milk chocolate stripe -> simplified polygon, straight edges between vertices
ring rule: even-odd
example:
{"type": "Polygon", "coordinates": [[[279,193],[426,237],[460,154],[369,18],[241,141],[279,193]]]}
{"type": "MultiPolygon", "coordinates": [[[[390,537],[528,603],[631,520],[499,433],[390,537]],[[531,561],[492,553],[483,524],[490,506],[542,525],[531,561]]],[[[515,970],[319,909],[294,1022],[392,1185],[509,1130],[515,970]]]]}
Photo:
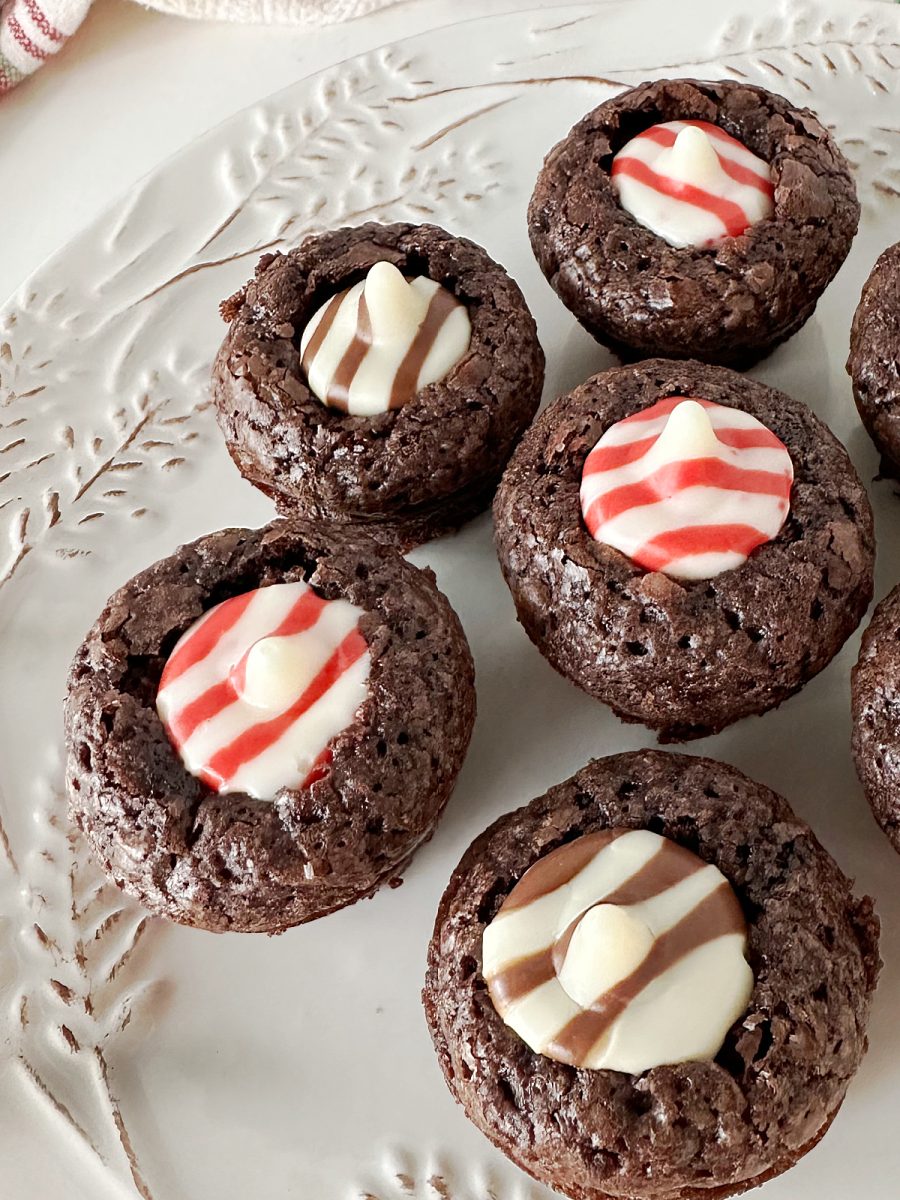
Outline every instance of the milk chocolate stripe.
{"type": "Polygon", "coordinates": [[[602,903],[624,907],[645,902],[704,868],[705,864],[691,852],[668,838],[648,862],[613,891],[602,897],[602,903]]]}
{"type": "Polygon", "coordinates": [[[490,979],[490,990],[495,1002],[505,1005],[511,1004],[554,978],[557,972],[554,960],[554,947],[548,947],[509,966],[490,979]]]}
{"type": "MultiPolygon", "coordinates": [[[[613,904],[622,907],[650,900],[703,869],[704,863],[688,850],[673,841],[664,841],[656,853],[613,891],[597,900],[598,904],[613,904]]],[[[563,970],[565,955],[569,953],[569,945],[584,914],[580,912],[553,944],[553,965],[557,973],[563,970]]]]}
{"type": "Polygon", "coordinates": [[[410,346],[398,368],[391,388],[389,407],[394,409],[401,406],[416,394],[419,374],[445,322],[456,308],[461,306],[454,296],[442,287],[432,296],[425,316],[410,346]]]}
{"type": "Polygon", "coordinates": [[[313,359],[318,353],[332,327],[344,298],[347,294],[346,290],[333,296],[329,302],[312,335],[302,356],[301,363],[303,370],[308,372],[313,359]]]}
{"type": "Polygon", "coordinates": [[[372,327],[364,291],[359,296],[356,328],[352,339],[336,368],[328,387],[325,399],[328,405],[347,412],[349,404],[349,388],[372,342],[372,327]]]}
{"type": "Polygon", "coordinates": [[[556,850],[546,859],[539,860],[526,872],[501,907],[504,913],[520,909],[567,884],[577,875],[604,849],[628,830],[614,830],[603,830],[578,838],[571,843],[556,850]]]}
{"type": "MultiPolygon", "coordinates": [[[[704,868],[705,864],[689,851],[676,843],[666,840],[652,857],[611,893],[598,897],[595,903],[623,906],[643,903],[704,868]]],[[[577,914],[566,929],[551,946],[510,964],[490,980],[491,990],[501,1003],[511,1003],[547,981],[561,971],[574,932],[584,915],[583,911],[577,914]]],[[[547,876],[551,875],[545,863],[541,863],[547,876]]],[[[598,835],[591,835],[580,840],[589,841],[598,835]]],[[[518,902],[518,888],[513,898],[518,902]]],[[[511,906],[508,901],[504,907],[507,911],[511,906]]],[[[594,849],[592,858],[600,851],[594,849]]],[[[529,881],[526,874],[522,883],[529,881]]]]}
{"type": "Polygon", "coordinates": [[[722,936],[740,933],[744,930],[744,917],[737,899],[728,883],[723,882],[679,922],[659,937],[644,960],[633,973],[597,999],[591,1007],[574,1018],[561,1030],[547,1047],[547,1052],[559,1060],[576,1066],[584,1063],[593,1048],[632,1001],[659,976],[696,949],[722,936]]]}
{"type": "MultiPolygon", "coordinates": [[[[676,843],[666,840],[655,854],[640,868],[613,891],[599,898],[597,903],[621,906],[634,905],[648,901],[704,868],[705,864],[694,855],[676,843]]],[[[577,916],[553,945],[552,952],[553,963],[557,974],[561,973],[572,937],[584,914],[577,916]]]]}

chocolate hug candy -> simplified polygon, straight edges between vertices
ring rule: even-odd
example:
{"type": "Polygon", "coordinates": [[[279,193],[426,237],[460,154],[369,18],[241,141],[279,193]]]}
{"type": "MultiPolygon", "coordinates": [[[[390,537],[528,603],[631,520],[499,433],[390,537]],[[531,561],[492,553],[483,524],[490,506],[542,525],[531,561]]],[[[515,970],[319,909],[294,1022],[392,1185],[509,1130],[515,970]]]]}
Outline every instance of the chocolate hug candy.
{"type": "Polygon", "coordinates": [[[850,882],[785,800],[727,765],[706,758],[643,750],[595,760],[527,805],[505,814],[477,836],[453,872],[438,906],[423,992],[427,1023],[447,1086],[470,1120],[521,1169],[571,1200],[677,1200],[738,1195],[788,1169],[825,1134],[866,1051],[866,1026],[879,969],[878,924],[870,898],[854,895],[850,882]]]}
{"type": "Polygon", "coordinates": [[[301,338],[302,364],[312,391],[324,404],[344,412],[368,416],[407,404],[424,386],[443,380],[468,350],[472,328],[464,305],[436,281],[419,275],[409,280],[392,264],[384,260],[371,266],[364,280],[330,298],[312,317],[301,338]]]}
{"type": "Polygon", "coordinates": [[[262,258],[253,279],[222,306],[230,328],[214,364],[213,397],[229,451],[243,476],[273,498],[282,514],[363,527],[381,540],[405,549],[457,528],[488,506],[510,452],[538,409],[543,384],[544,358],[524,295],[504,269],[476,244],[432,225],[368,224],[316,234],[286,253],[262,258]]]}
{"type": "Polygon", "coordinates": [[[787,99],[742,80],[661,79],[641,84],[608,99],[586,115],[546,156],[528,208],[529,237],[539,266],[561,300],[593,336],[626,361],[655,356],[696,360],[745,369],[801,328],[848,253],[861,214],[852,173],[827,128],[808,109],[795,108],[787,99]]]}
{"type": "Polygon", "coordinates": [[[676,843],[648,830],[610,829],[580,837],[539,859],[521,878],[483,934],[483,969],[492,1000],[502,1019],[537,1053],[575,1066],[639,1073],[659,1065],[715,1058],[730,1027],[745,1008],[753,988],[753,974],[744,957],[748,935],[740,904],[723,873],[676,843]]]}

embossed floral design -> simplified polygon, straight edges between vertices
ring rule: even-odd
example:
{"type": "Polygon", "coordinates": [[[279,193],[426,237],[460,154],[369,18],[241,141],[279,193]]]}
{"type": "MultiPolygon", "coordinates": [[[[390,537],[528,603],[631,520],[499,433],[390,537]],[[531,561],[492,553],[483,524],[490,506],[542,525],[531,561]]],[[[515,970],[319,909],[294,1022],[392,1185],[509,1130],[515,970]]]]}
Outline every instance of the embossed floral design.
{"type": "MultiPolygon", "coordinates": [[[[167,203],[166,190],[151,177],[92,238],[97,280],[84,281],[80,292],[29,287],[0,317],[0,514],[9,548],[0,554],[0,587],[13,576],[27,555],[61,522],[78,529],[129,503],[131,484],[146,469],[167,473],[185,464],[202,433],[213,433],[203,391],[215,340],[201,346],[180,344],[176,333],[161,363],[152,340],[161,326],[176,326],[187,289],[208,299],[226,295],[231,284],[216,283],[217,272],[276,247],[290,245],[310,231],[371,218],[452,219],[455,209],[486,204],[499,188],[502,166],[477,137],[456,142],[439,129],[410,155],[403,116],[408,100],[431,81],[418,78],[415,63],[389,47],[316,79],[296,106],[269,101],[252,111],[250,136],[227,142],[212,161],[202,237],[195,243],[149,216],[167,203]],[[81,366],[53,360],[45,347],[59,343],[59,329],[78,335],[81,366]],[[83,377],[100,362],[101,390],[83,377]],[[88,404],[73,403],[86,385],[92,388],[88,404]],[[215,276],[198,294],[199,277],[215,276]]],[[[62,556],[90,553],[90,547],[57,539],[53,549],[62,556]]],[[[130,515],[139,520],[147,508],[135,503],[130,515]]]]}
{"type": "Polygon", "coordinates": [[[51,1118],[60,1121],[84,1143],[102,1167],[132,1184],[143,1200],[152,1200],[110,1077],[107,1048],[159,994],[160,985],[141,973],[141,958],[151,918],[104,879],[88,857],[82,839],[66,823],[62,798],[47,792],[36,806],[34,844],[18,857],[4,827],[0,827],[0,880],[4,900],[3,953],[15,962],[14,983],[8,1003],[6,1039],[19,1070],[51,1118]]]}
{"type": "Polygon", "coordinates": [[[452,1155],[430,1155],[424,1152],[393,1145],[383,1149],[378,1166],[364,1181],[353,1185],[347,1194],[349,1200],[466,1200],[545,1200],[550,1194],[547,1189],[517,1172],[515,1182],[510,1181],[508,1174],[495,1171],[489,1162],[462,1163],[452,1155]]]}
{"type": "MultiPolygon", "coordinates": [[[[309,231],[370,218],[432,220],[451,226],[516,207],[520,223],[527,183],[510,177],[511,146],[527,135],[529,114],[573,88],[578,103],[653,74],[726,74],[772,87],[803,103],[820,90],[824,117],[831,116],[831,87],[839,85],[860,104],[835,103],[838,135],[854,162],[869,205],[891,205],[900,193],[897,153],[900,124],[866,120],[873,100],[896,95],[900,51],[894,10],[839,13],[835,4],[784,5],[723,22],[693,62],[653,62],[622,67],[603,35],[604,14],[543,13],[509,18],[502,55],[470,35],[465,59],[436,38],[430,51],[378,50],[264,101],[207,137],[188,153],[161,168],[66,250],[64,268],[45,266],[0,313],[0,620],[9,614],[27,591],[58,586],[46,576],[51,565],[95,554],[102,532],[140,533],[154,507],[174,518],[178,491],[218,442],[204,387],[221,330],[216,304],[243,281],[260,252],[292,244],[309,231]]],[[[12,976],[0,1022],[19,1071],[49,1115],[75,1133],[126,1194],[149,1198],[153,1163],[140,1161],[140,1139],[119,1102],[110,1063],[115,1046],[140,1031],[143,1014],[164,998],[149,952],[159,927],[104,881],[66,821],[58,755],[39,770],[35,795],[0,795],[0,936],[12,976]],[[35,814],[33,822],[9,822],[13,808],[35,814]]],[[[534,1200],[547,1194],[486,1149],[483,1158],[390,1149],[365,1176],[349,1162],[341,1194],[356,1200],[534,1200]]],[[[59,740],[55,717],[44,730],[48,749],[59,740]]],[[[0,786],[9,787],[0,753],[0,786]]]]}
{"type": "MultiPolygon", "coordinates": [[[[802,4],[765,20],[755,21],[746,16],[730,21],[722,31],[713,52],[729,75],[761,84],[782,93],[798,104],[807,104],[815,81],[852,76],[864,90],[876,99],[894,94],[896,72],[900,65],[900,47],[896,25],[886,12],[883,20],[871,12],[848,12],[842,21],[802,4]]],[[[900,194],[900,174],[895,166],[900,128],[888,122],[865,129],[862,137],[859,128],[830,125],[855,170],[867,185],[860,197],[866,206],[900,194]]]]}
{"type": "MultiPolygon", "coordinates": [[[[161,362],[152,339],[160,325],[175,319],[185,291],[217,270],[295,240],[312,229],[391,214],[427,220],[454,207],[486,203],[501,169],[477,140],[456,146],[439,130],[412,160],[404,155],[403,101],[418,87],[414,64],[390,48],[317,80],[297,108],[265,103],[252,114],[252,136],[226,145],[213,163],[218,186],[209,190],[210,229],[194,247],[168,248],[169,234],[145,213],[157,203],[153,179],[129,199],[94,243],[96,278],[83,280],[80,291],[28,287],[0,316],[0,515],[8,543],[0,554],[0,592],[37,549],[66,559],[90,554],[95,527],[113,512],[139,522],[148,512],[148,475],[161,480],[185,466],[214,429],[204,392],[212,344],[193,347],[172,339],[161,362]],[[59,330],[76,335],[83,345],[78,366],[46,349],[61,348],[59,330]]],[[[130,968],[148,929],[148,917],[101,878],[78,835],[68,827],[59,790],[50,789],[37,809],[34,845],[19,856],[0,825],[6,935],[17,958],[17,992],[8,1014],[9,1038],[21,1070],[53,1114],[79,1136],[101,1162],[149,1200],[150,1192],[110,1079],[106,1048],[126,1028],[157,985],[132,982],[130,968]],[[57,913],[51,927],[41,914],[57,913]]],[[[213,281],[205,294],[225,296],[230,286],[213,281]]]]}

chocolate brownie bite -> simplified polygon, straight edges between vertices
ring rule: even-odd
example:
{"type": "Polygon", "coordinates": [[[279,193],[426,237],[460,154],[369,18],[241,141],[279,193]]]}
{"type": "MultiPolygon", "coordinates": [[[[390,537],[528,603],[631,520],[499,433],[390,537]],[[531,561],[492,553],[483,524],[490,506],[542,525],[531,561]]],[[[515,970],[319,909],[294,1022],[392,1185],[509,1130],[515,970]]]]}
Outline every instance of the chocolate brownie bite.
{"type": "Polygon", "coordinates": [[[667,742],[700,737],[781,703],[828,664],[861,620],[873,593],[874,523],[866,492],[842,444],[804,404],[735,372],[694,362],[648,360],[600,374],[549,406],[530,429],[509,464],[494,503],[496,548],[521,623],[536,646],[559,672],[629,721],[643,722],[667,742]]]}
{"type": "Polygon", "coordinates": [[[785,800],[726,764],[647,750],[597,760],[526,806],[499,819],[471,845],[450,880],[437,913],[423,996],[427,1021],[447,1085],[472,1122],[521,1169],[573,1200],[719,1200],[745,1191],[791,1168],[827,1131],[867,1048],[866,1027],[879,968],[877,919],[870,899],[854,897],[850,882],[785,800]]]}
{"type": "Polygon", "coordinates": [[[853,319],[847,368],[852,380],[855,400],[863,424],[882,456],[882,470],[896,478],[900,472],[900,242],[883,251],[865,284],[853,319]]]}
{"type": "Polygon", "coordinates": [[[230,328],[215,363],[212,386],[218,418],[231,456],[246,479],[274,498],[280,512],[345,524],[358,523],[378,538],[406,548],[458,527],[489,505],[504,463],[539,407],[545,364],[534,321],[518,286],[481,247],[432,225],[370,224],[312,236],[287,254],[265,255],[248,285],[222,306],[230,328]]]}
{"type": "Polygon", "coordinates": [[[475,710],[472,660],[461,624],[429,571],[420,570],[360,533],[308,522],[276,522],[259,530],[229,529],[202,538],[138,574],[113,595],[73,659],[65,711],[70,811],[111,880],[159,915],[211,931],[278,932],[370,896],[381,883],[396,876],[418,846],[430,837],[449,798],[468,746],[475,710]]]}
{"type": "Polygon", "coordinates": [[[900,586],[896,586],[877,606],[862,639],[858,661],[852,672],[852,749],[857,771],[874,816],[896,850],[900,853],[900,586]]]}
{"type": "Polygon", "coordinates": [[[529,230],[535,257],[561,300],[593,336],[626,360],[664,354],[744,369],[802,328],[848,253],[859,222],[859,206],[850,169],[834,141],[815,115],[760,87],[738,82],[679,79],[644,83],[606,101],[583,118],[547,156],[529,206],[529,230]]]}

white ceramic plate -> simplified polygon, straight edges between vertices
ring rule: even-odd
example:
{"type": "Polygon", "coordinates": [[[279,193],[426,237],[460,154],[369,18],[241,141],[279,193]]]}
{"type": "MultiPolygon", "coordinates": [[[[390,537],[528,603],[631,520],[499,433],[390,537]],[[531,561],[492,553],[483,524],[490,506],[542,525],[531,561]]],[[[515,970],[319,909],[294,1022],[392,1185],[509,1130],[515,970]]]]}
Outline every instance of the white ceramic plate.
{"type": "MultiPolygon", "coordinates": [[[[884,4],[731,0],[673,10],[670,0],[609,3],[482,19],[378,51],[295,85],[236,117],[165,165],[37,273],[0,313],[0,817],[0,1031],[0,1195],[11,1200],[300,1198],[308,1200],[523,1200],[548,1196],[491,1149],[443,1090],[418,998],[427,939],[442,886],[465,846],[491,819],[569,775],[591,756],[652,743],[557,677],[518,628],[492,553],[488,518],[414,556],[432,565],[464,621],[477,661],[480,715],[468,761],[438,835],[415,859],[401,888],[279,938],[204,935],[148,919],[101,879],[65,820],[60,711],[68,660],[111,589],[180,542],[221,526],[265,522],[272,509],[231,467],[205,399],[209,363],[224,331],[215,307],[246,278],[262,248],[295,242],[308,230],[376,217],[435,220],[486,245],[521,282],[540,324],[553,396],[610,363],[549,292],[528,251],[524,209],[542,155],[585,110],[622,87],[654,74],[749,78],[819,110],[856,166],[865,215],[853,253],[806,328],[755,373],[811,404],[847,444],[865,480],[875,476],[876,456],[859,426],[843,369],[851,313],[877,251],[896,238],[900,201],[900,11],[884,4]]],[[[857,638],[825,673],[781,709],[689,747],[726,760],[786,794],[849,873],[879,901],[887,962],[871,1023],[872,1050],[830,1135],[798,1168],[764,1188],[768,1200],[895,1196],[900,1154],[894,1118],[900,1096],[900,958],[894,954],[900,863],[871,820],[849,761],[848,674],[857,638]]],[[[900,515],[890,484],[872,484],[879,534],[879,596],[897,579],[900,515]]]]}

